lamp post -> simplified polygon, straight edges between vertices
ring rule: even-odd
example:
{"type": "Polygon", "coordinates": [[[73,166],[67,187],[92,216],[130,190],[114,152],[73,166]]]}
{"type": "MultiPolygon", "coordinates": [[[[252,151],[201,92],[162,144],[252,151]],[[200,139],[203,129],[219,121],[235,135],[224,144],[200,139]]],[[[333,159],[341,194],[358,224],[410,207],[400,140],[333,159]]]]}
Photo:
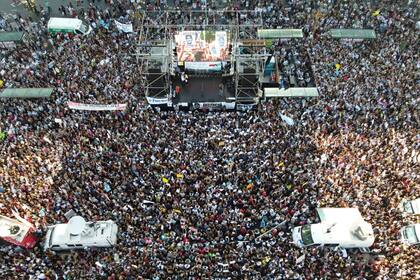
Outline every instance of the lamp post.
{"type": "Polygon", "coordinates": [[[49,1],[47,0],[45,0],[44,3],[47,15],[48,17],[50,14],[50,10],[49,1]]]}

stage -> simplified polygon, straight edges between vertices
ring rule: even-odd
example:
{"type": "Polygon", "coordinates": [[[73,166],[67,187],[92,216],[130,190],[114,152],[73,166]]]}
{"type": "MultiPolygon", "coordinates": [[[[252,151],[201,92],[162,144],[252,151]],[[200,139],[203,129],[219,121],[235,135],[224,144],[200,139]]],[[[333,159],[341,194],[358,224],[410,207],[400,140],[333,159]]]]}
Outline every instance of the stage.
{"type": "Polygon", "coordinates": [[[175,104],[178,103],[192,103],[215,102],[228,102],[229,98],[235,97],[235,94],[233,86],[229,86],[229,83],[232,83],[232,79],[227,79],[220,76],[206,76],[195,76],[189,78],[188,84],[185,84],[178,80],[174,83],[174,87],[179,86],[181,89],[180,93],[176,95],[173,100],[175,104]]]}
{"type": "Polygon", "coordinates": [[[265,102],[267,98],[286,96],[306,97],[318,95],[314,92],[302,92],[302,89],[314,89],[315,81],[310,62],[300,65],[297,60],[308,55],[303,51],[295,54],[296,50],[282,39],[281,44],[285,45],[287,56],[277,55],[264,39],[257,39],[259,30],[254,28],[255,36],[250,33],[243,38],[238,32],[240,24],[238,23],[223,30],[214,27],[203,30],[180,30],[165,33],[165,40],[157,39],[145,45],[144,50],[139,46],[138,55],[142,60],[138,60],[145,73],[144,85],[147,101],[151,105],[170,110],[251,110],[261,101],[265,102]],[[299,95],[293,92],[292,88],[300,89],[299,95]],[[266,89],[269,94],[265,94],[266,89]]]}

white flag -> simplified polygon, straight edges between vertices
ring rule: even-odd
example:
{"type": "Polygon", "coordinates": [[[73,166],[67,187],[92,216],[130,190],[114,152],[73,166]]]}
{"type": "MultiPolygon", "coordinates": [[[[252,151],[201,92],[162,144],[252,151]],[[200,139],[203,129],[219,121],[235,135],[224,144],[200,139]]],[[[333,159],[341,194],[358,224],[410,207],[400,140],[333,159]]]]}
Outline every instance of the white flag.
{"type": "Polygon", "coordinates": [[[115,22],[117,29],[126,33],[132,33],[133,31],[133,27],[132,23],[125,24],[121,23],[116,20],[115,21],[115,22]]]}
{"type": "Polygon", "coordinates": [[[296,259],[296,264],[298,264],[304,261],[305,259],[305,254],[296,259]]]}
{"type": "Polygon", "coordinates": [[[280,114],[281,119],[289,125],[292,126],[294,125],[294,120],[291,118],[282,114],[280,114]]]}

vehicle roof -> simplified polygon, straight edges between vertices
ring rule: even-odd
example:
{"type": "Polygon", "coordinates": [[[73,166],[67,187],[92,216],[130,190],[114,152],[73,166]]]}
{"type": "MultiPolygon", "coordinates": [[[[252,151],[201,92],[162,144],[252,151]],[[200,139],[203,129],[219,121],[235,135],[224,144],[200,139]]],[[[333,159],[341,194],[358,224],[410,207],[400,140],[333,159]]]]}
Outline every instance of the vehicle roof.
{"type": "Polygon", "coordinates": [[[83,22],[79,19],[75,18],[50,18],[49,22],[48,23],[48,28],[68,28],[70,27],[75,28],[79,27],[82,23],[83,22]]]}
{"type": "Polygon", "coordinates": [[[66,243],[67,237],[67,225],[65,224],[58,224],[54,226],[53,227],[54,230],[51,237],[51,244],[62,244],[66,243]]]}
{"type": "Polygon", "coordinates": [[[54,89],[52,88],[7,88],[0,93],[0,98],[49,98],[51,95],[54,89]]]}
{"type": "Polygon", "coordinates": [[[91,243],[103,240],[104,241],[111,239],[112,229],[115,224],[113,221],[100,221],[96,222],[88,222],[86,227],[84,231],[80,234],[76,235],[71,235],[68,230],[68,224],[59,224],[52,226],[54,230],[51,236],[52,240],[51,244],[56,245],[70,243],[70,244],[81,243],[91,243]]]}
{"type": "Polygon", "coordinates": [[[352,224],[344,223],[320,223],[311,225],[311,230],[312,236],[314,243],[323,244],[339,244],[344,247],[347,245],[355,244],[359,247],[368,247],[372,245],[374,241],[373,229],[371,225],[362,220],[360,220],[352,224]],[[361,227],[366,235],[367,239],[363,240],[354,235],[352,231],[356,229],[357,227],[361,227]]]}
{"type": "Polygon", "coordinates": [[[13,31],[15,32],[0,32],[0,42],[18,41],[22,41],[23,35],[24,37],[24,32],[19,32],[13,31]]]}
{"type": "Polygon", "coordinates": [[[415,214],[420,214],[420,198],[416,198],[418,199],[412,200],[410,202],[411,204],[415,214]]]}
{"type": "Polygon", "coordinates": [[[363,219],[360,212],[357,208],[318,208],[316,209],[321,222],[335,223],[333,222],[348,223],[353,223],[354,221],[363,220],[363,219]]]}

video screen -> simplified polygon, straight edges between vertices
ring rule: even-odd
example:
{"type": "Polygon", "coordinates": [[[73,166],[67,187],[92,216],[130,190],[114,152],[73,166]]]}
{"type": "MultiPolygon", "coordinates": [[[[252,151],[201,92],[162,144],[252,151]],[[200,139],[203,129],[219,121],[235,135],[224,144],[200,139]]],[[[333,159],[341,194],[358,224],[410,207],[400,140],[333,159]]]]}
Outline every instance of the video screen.
{"type": "Polygon", "coordinates": [[[228,57],[228,39],[229,41],[228,33],[224,31],[184,31],[176,34],[175,37],[178,61],[193,62],[208,62],[225,61],[228,57]]]}

